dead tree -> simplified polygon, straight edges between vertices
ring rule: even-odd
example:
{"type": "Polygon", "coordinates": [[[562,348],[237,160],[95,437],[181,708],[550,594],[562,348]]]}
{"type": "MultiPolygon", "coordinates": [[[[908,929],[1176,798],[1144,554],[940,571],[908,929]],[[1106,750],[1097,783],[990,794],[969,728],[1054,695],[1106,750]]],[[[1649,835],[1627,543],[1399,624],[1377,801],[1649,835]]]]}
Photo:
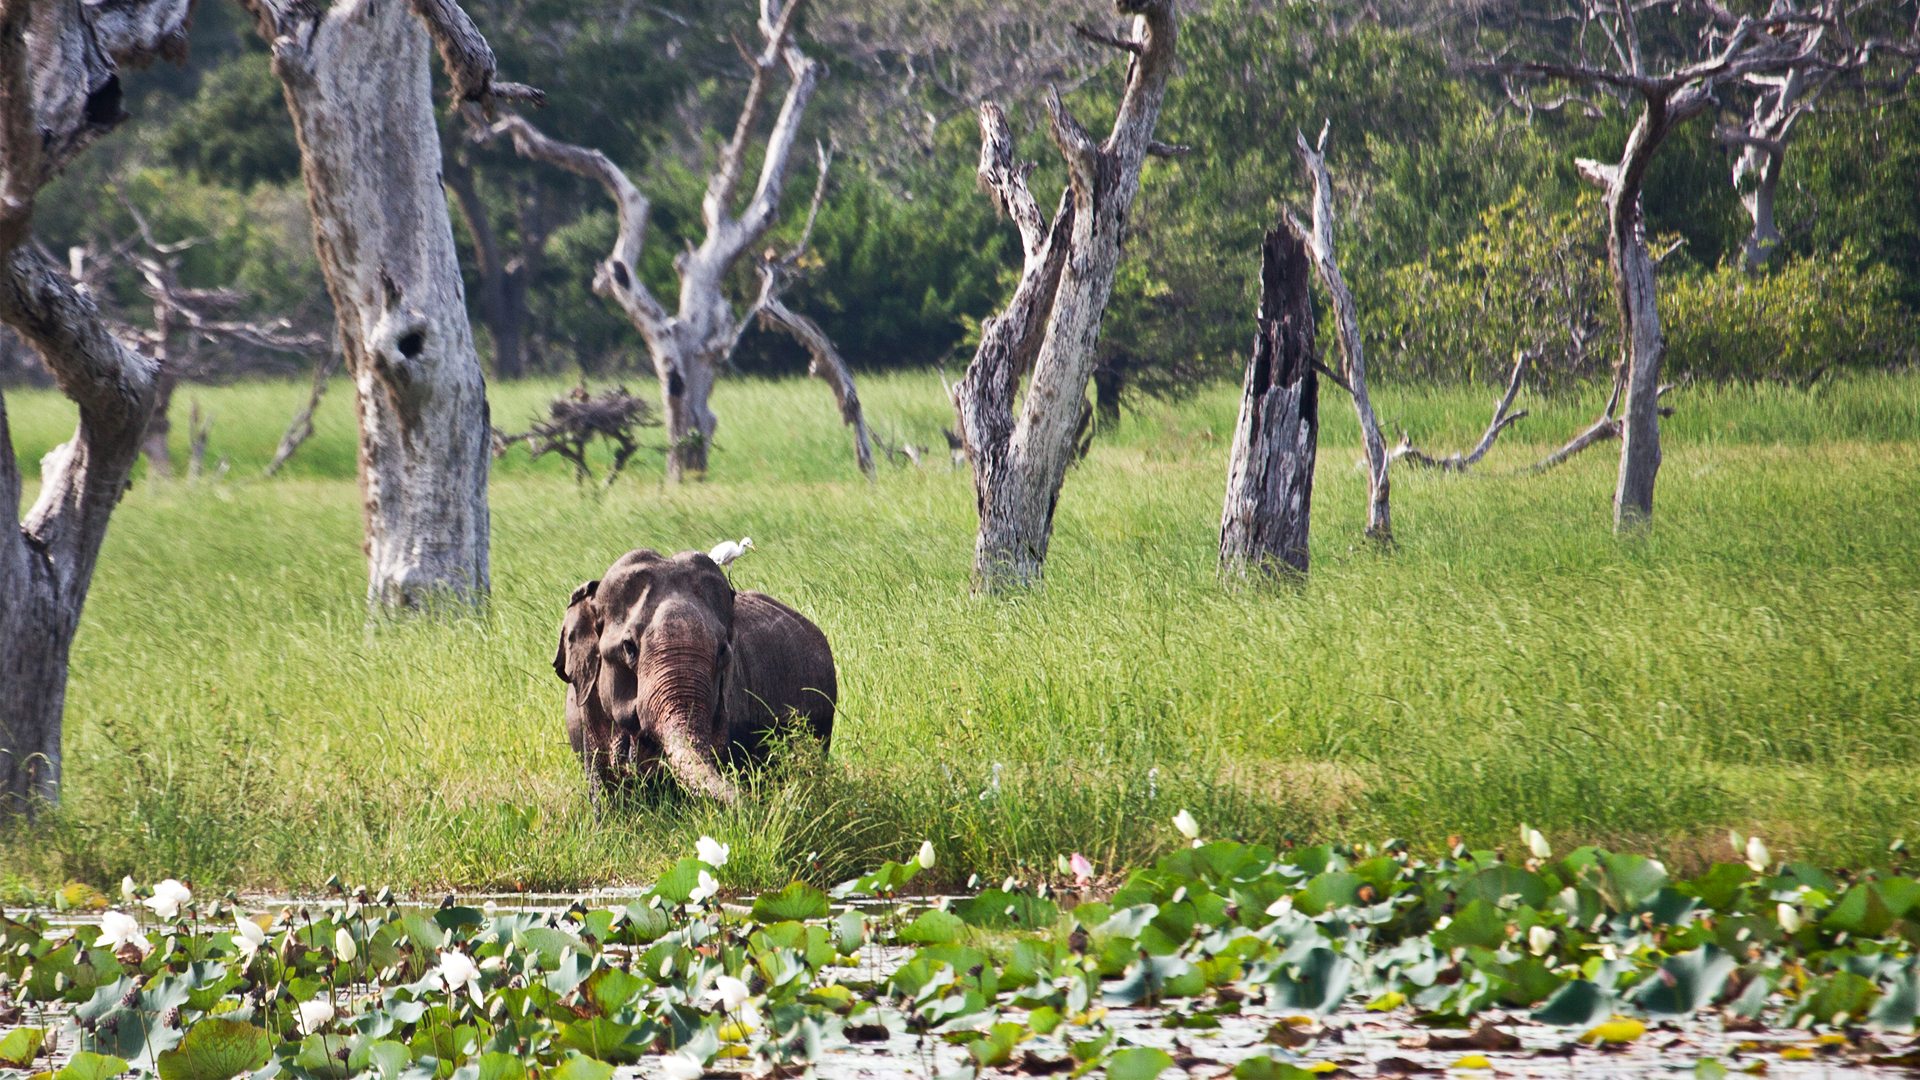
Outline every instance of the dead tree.
{"type": "Polygon", "coordinates": [[[138,335],[160,366],[156,404],[143,444],[143,452],[156,475],[169,476],[172,472],[169,448],[171,398],[179,382],[212,375],[216,367],[200,362],[199,342],[214,343],[252,351],[266,351],[297,355],[312,355],[327,344],[320,334],[298,329],[287,319],[255,321],[221,316],[246,302],[245,294],[230,288],[201,289],[184,286],[179,280],[179,252],[185,250],[184,243],[169,245],[155,244],[142,221],[141,230],[151,254],[135,254],[129,259],[142,278],[142,290],[152,305],[153,327],[138,335]],[[184,335],[183,348],[176,349],[175,335],[184,335]]]}
{"type": "Polygon", "coordinates": [[[1370,400],[1356,304],[1336,264],[1333,242],[1332,184],[1325,165],[1325,150],[1329,129],[1324,125],[1316,145],[1309,145],[1303,133],[1296,132],[1296,147],[1312,180],[1314,193],[1311,229],[1305,226],[1289,211],[1284,217],[1288,226],[1309,250],[1316,270],[1330,297],[1344,361],[1337,382],[1351,395],[1361,432],[1368,474],[1368,515],[1363,535],[1381,545],[1392,544],[1388,451],[1370,400]]]}
{"type": "Polygon", "coordinates": [[[1428,454],[1413,445],[1410,434],[1403,432],[1402,439],[1390,456],[1393,461],[1406,461],[1409,465],[1452,472],[1466,472],[1482,459],[1505,429],[1528,415],[1528,410],[1512,410],[1532,355],[1528,350],[1521,350],[1517,355],[1505,392],[1496,403],[1492,418],[1480,439],[1470,450],[1438,457],[1428,454]]]}
{"type": "Polygon", "coordinates": [[[1111,132],[1098,143],[1067,110],[1056,91],[1046,97],[1052,138],[1066,162],[1070,181],[1050,226],[1026,184],[1033,164],[1015,164],[1013,139],[1000,106],[988,101],[980,107],[982,146],[978,179],[1019,230],[1025,260],[1020,280],[1005,310],[985,322],[975,357],[953,392],[961,437],[972,465],[979,521],[974,564],[975,588],[989,592],[1033,585],[1041,579],[1056,506],[1087,402],[1087,386],[1097,359],[1095,347],[1145,157],[1173,150],[1152,138],[1175,54],[1178,13],[1174,0],[1117,0],[1116,9],[1133,24],[1126,38],[1082,31],[1129,56],[1125,87],[1111,132]],[[1019,381],[1032,370],[1017,420],[1013,408],[1019,381]]]}
{"type": "Polygon", "coordinates": [[[0,531],[0,818],[19,816],[58,799],[61,776],[61,732],[69,652],[112,512],[128,482],[156,396],[156,363],[114,336],[96,305],[29,237],[36,196],[77,154],[124,119],[120,69],[184,55],[189,5],[181,0],[137,0],[109,5],[0,0],[0,319],[38,353],[80,413],[75,435],[41,460],[39,494],[23,521],[17,518],[24,485],[0,398],[0,502],[16,525],[0,531]]]}
{"type": "MultiPolygon", "coordinates": [[[[1750,273],[1765,269],[1782,240],[1775,214],[1777,191],[1791,139],[1830,88],[1860,75],[1884,55],[1896,61],[1897,69],[1889,72],[1884,88],[1900,93],[1915,73],[1912,61],[1920,55],[1913,42],[1856,37],[1854,28],[1879,4],[1872,0],[1850,7],[1834,3],[1793,4],[1786,0],[1775,0],[1770,17],[1800,16],[1807,25],[1804,48],[1810,60],[1783,71],[1749,71],[1736,84],[1751,94],[1742,122],[1718,127],[1715,140],[1739,151],[1731,170],[1731,179],[1751,225],[1743,245],[1739,265],[1750,273]]],[[[1738,24],[1733,14],[1717,9],[1714,14],[1725,24],[1738,24]]]]}
{"type": "MultiPolygon", "coordinates": [[[[645,341],[661,385],[669,439],[668,476],[674,481],[705,470],[717,422],[709,403],[713,384],[754,314],[794,332],[819,357],[800,329],[780,318],[777,287],[786,276],[763,277],[762,301],[744,313],[736,312],[725,285],[740,260],[762,241],[775,224],[801,122],[824,68],[793,43],[793,29],[805,0],[760,0],[761,49],[747,57],[753,67],[745,101],[702,200],[704,238],[674,259],[679,285],[678,310],[669,314],[639,277],[639,263],[648,224],[650,201],[602,151],[553,140],[521,116],[508,116],[482,131],[483,139],[506,135],[519,155],[576,173],[601,184],[617,204],[619,224],[614,250],[595,272],[593,291],[617,304],[645,341]],[[735,204],[761,112],[782,70],[788,79],[786,96],[764,144],[758,180],[745,206],[736,213],[735,204]],[[766,290],[770,281],[776,286],[769,311],[766,290]]],[[[843,364],[822,366],[851,386],[851,377],[843,364]]],[[[826,159],[823,151],[820,184],[826,181],[826,159]]]]}
{"type": "Polygon", "coordinates": [[[1319,431],[1318,380],[1315,368],[1315,331],[1308,252],[1299,237],[1290,230],[1268,230],[1262,246],[1261,292],[1256,335],[1243,382],[1243,395],[1231,454],[1222,516],[1219,559],[1223,573],[1242,576],[1250,569],[1268,573],[1307,573],[1313,474],[1319,431]]]}
{"type": "Polygon", "coordinates": [[[1719,88],[1748,76],[1783,73],[1818,64],[1818,20],[1779,6],[1764,17],[1735,16],[1711,2],[1697,31],[1700,57],[1657,57],[1646,41],[1675,40],[1676,34],[1642,37],[1640,20],[1656,14],[1639,0],[1579,0],[1573,11],[1580,23],[1578,59],[1491,64],[1491,68],[1510,78],[1551,80],[1610,91],[1616,101],[1635,110],[1635,120],[1617,162],[1576,161],[1581,176],[1601,189],[1608,217],[1608,254],[1615,285],[1623,344],[1615,381],[1624,386],[1625,413],[1620,426],[1622,448],[1614,501],[1615,532],[1628,532],[1651,524],[1655,481],[1660,463],[1658,395],[1664,346],[1657,303],[1655,263],[1648,246],[1641,204],[1645,176],[1661,144],[1682,124],[1709,111],[1719,88]],[[1602,56],[1588,56],[1589,42],[1602,44],[1602,56]]]}
{"type": "Polygon", "coordinates": [[[476,315],[486,328],[491,342],[494,377],[501,379],[520,378],[537,362],[528,299],[531,286],[542,270],[545,244],[554,227],[545,188],[529,183],[512,193],[517,239],[511,246],[503,242],[492,225],[465,147],[456,144],[449,147],[443,162],[444,183],[472,243],[477,283],[475,302],[476,315]]]}
{"type": "Polygon", "coordinates": [[[334,304],[340,348],[358,394],[359,462],[369,564],[369,602],[390,609],[424,606],[442,600],[479,603],[489,591],[489,427],[484,382],[468,319],[441,174],[441,156],[432,100],[429,41],[438,47],[457,102],[489,109],[497,100],[528,100],[539,95],[523,85],[495,81],[492,51],[454,0],[412,0],[411,5],[350,0],[246,0],[272,50],[273,64],[295,125],[320,265],[334,304]]]}

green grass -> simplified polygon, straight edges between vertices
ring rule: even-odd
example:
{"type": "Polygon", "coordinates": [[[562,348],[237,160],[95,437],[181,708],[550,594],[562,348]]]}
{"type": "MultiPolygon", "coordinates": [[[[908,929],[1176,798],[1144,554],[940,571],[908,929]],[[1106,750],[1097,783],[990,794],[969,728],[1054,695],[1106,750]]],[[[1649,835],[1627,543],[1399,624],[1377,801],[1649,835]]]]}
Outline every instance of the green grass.
{"type": "MultiPolygon", "coordinates": [[[[1103,867],[1139,864],[1180,842],[1168,819],[1186,806],[1218,837],[1509,842],[1524,819],[1555,839],[1655,851],[1682,867],[1722,849],[1726,827],[1765,834],[1776,851],[1841,865],[1871,861],[1920,816],[1920,379],[1857,376],[1815,390],[1695,386],[1675,396],[1652,536],[1624,543],[1609,534],[1613,452],[1604,447],[1545,477],[1509,475],[1590,418],[1598,395],[1537,402],[1476,475],[1394,474],[1396,550],[1383,556],[1357,543],[1364,494],[1351,415],[1333,398],[1317,481],[1312,581],[1304,590],[1221,588],[1213,569],[1234,387],[1129,415],[1067,480],[1044,591],[1004,602],[967,594],[973,506],[967,475],[944,465],[945,405],[933,376],[871,377],[861,391],[881,435],[937,447],[924,471],[884,465],[877,485],[860,481],[827,394],[817,383],[727,381],[714,396],[721,424],[709,481],[663,488],[657,454],[604,495],[576,488],[560,462],[501,461],[493,487],[494,598],[484,617],[371,625],[365,616],[349,395],[336,385],[312,442],[280,480],[256,478],[305,386],[261,384],[187,391],[214,415],[212,454],[233,459],[224,480],[137,483],[118,511],[73,654],[62,811],[0,842],[0,865],[25,884],[189,876],[208,884],[311,886],[332,875],[393,885],[554,886],[647,879],[708,831],[734,844],[726,883],[741,888],[837,879],[935,839],[944,873],[992,878],[1079,849],[1103,867]],[[561,728],[562,692],[548,665],[567,592],[632,546],[687,549],[749,533],[759,546],[734,575],[810,613],[834,641],[843,692],[831,761],[794,763],[734,810],[676,802],[593,819],[561,728]]],[[[1436,450],[1470,443],[1484,423],[1492,391],[1386,386],[1379,407],[1436,450]]],[[[30,464],[71,429],[71,409],[56,394],[12,392],[6,401],[22,460],[30,464]]],[[[556,387],[527,383],[493,388],[495,420],[517,427],[556,387]]]]}

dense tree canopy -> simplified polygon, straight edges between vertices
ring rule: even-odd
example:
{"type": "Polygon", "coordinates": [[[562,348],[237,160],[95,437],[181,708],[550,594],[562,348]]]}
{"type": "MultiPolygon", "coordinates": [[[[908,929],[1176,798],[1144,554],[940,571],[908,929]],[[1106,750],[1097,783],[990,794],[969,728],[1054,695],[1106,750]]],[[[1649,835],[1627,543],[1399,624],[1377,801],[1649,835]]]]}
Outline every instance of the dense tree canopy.
{"type": "MultiPolygon", "coordinates": [[[[1097,395],[1109,409],[1138,394],[1169,394],[1235,371],[1248,340],[1260,236],[1302,193],[1292,136],[1330,126],[1329,163],[1340,189],[1341,248],[1380,378],[1502,378],[1516,344],[1553,338],[1542,371],[1553,378],[1603,370],[1615,319],[1589,277],[1605,270],[1597,215],[1570,162],[1620,145],[1628,119],[1580,98],[1530,113],[1467,62],[1500,50],[1552,47],[1567,28],[1528,17],[1526,5],[1193,0],[1160,134],[1192,152],[1149,165],[1100,347],[1097,395]],[[1589,326],[1599,340],[1568,342],[1568,328],[1589,326]]],[[[829,67],[805,134],[838,144],[834,178],[790,305],[818,320],[857,369],[965,364],[982,319],[1006,298],[1019,254],[974,181],[974,104],[988,94],[1006,102],[1041,191],[1062,182],[1037,108],[1046,85],[1057,85],[1088,124],[1103,124],[1124,68],[1117,55],[1074,37],[1072,23],[1109,24],[1105,6],[1078,0],[1066,12],[990,0],[929,6],[894,0],[851,0],[812,11],[801,34],[829,67]]],[[[1729,173],[1734,154],[1706,123],[1677,132],[1656,162],[1645,196],[1651,231],[1684,242],[1666,264],[1677,305],[1714,296],[1728,301],[1672,314],[1675,370],[1757,377],[1834,362],[1897,363],[1910,359],[1913,309],[1920,304],[1920,101],[1868,82],[1829,90],[1804,123],[1785,168],[1778,207],[1785,256],[1757,281],[1729,271],[1748,227],[1729,173]],[[1851,336],[1828,347],[1816,322],[1803,319],[1795,355],[1742,347],[1733,312],[1767,310],[1784,274],[1804,302],[1845,307],[1851,336]]],[[[140,210],[162,240],[205,237],[182,261],[188,284],[241,287],[257,313],[324,328],[329,321],[307,234],[294,138],[264,48],[236,5],[205,4],[195,20],[190,63],[129,80],[129,110],[149,122],[123,130],[61,181],[71,192],[112,191],[113,199],[45,198],[37,229],[54,249],[125,238],[140,210]]],[[[592,19],[554,0],[483,0],[471,11],[510,69],[548,92],[540,125],[556,137],[604,148],[655,197],[643,278],[667,288],[674,258],[697,234],[703,182],[746,79],[735,43],[751,32],[745,7],[674,0],[597,9],[592,19]]],[[[478,145],[448,120],[449,170],[464,170],[503,261],[524,275],[527,371],[615,373],[646,365],[638,336],[588,290],[593,265],[612,241],[613,213],[586,181],[516,159],[506,146],[478,145]]],[[[753,331],[733,359],[741,370],[797,371],[801,359],[785,338],[753,331]]],[[[481,303],[473,229],[455,213],[471,304],[481,303]]],[[[144,318],[136,280],[109,283],[126,322],[144,318]]]]}

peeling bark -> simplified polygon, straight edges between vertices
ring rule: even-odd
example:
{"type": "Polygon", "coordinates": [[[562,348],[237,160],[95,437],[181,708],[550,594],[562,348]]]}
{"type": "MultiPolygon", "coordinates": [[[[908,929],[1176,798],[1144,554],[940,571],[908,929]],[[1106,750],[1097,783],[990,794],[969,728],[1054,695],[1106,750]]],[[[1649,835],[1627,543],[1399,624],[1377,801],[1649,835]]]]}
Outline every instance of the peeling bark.
{"type": "Polygon", "coordinates": [[[1172,0],[1120,0],[1116,9],[1131,20],[1130,35],[1112,40],[1129,58],[1124,93],[1110,135],[1098,144],[1051,91],[1047,100],[1052,138],[1067,164],[1069,184],[1050,228],[1025,183],[1033,166],[1014,164],[1012,135],[998,106],[982,104],[980,181],[1019,229],[1025,259],[1022,276],[1005,311],[986,322],[975,358],[953,393],[961,434],[973,465],[979,523],[974,562],[975,589],[990,592],[1035,585],[1041,578],[1060,490],[1074,456],[1098,339],[1143,161],[1154,149],[1153,132],[1174,60],[1178,13],[1172,0]],[[1019,379],[1031,367],[1032,374],[1017,418],[1011,411],[1019,379]]]}
{"type": "MultiPolygon", "coordinates": [[[[478,604],[489,590],[489,424],[484,382],[470,329],[441,178],[441,156],[431,97],[429,34],[410,8],[381,0],[339,0],[325,8],[284,0],[249,0],[267,38],[298,137],[318,255],[335,307],[340,345],[355,388],[360,431],[359,466],[366,525],[370,604],[391,609],[420,607],[447,600],[478,604]]],[[[433,25],[444,55],[478,64],[478,54],[463,34],[433,25]]],[[[468,100],[494,84],[469,67],[453,72],[457,95],[468,100]]],[[[449,19],[457,6],[420,0],[415,5],[449,19]]]]}
{"type": "Polygon", "coordinates": [[[1241,406],[1231,455],[1221,525],[1219,562],[1224,573],[1243,576],[1250,569],[1272,574],[1291,571],[1303,575],[1308,571],[1312,482],[1319,430],[1318,382],[1314,364],[1315,333],[1308,255],[1304,244],[1290,230],[1268,230],[1262,248],[1261,295],[1254,346],[1245,373],[1241,406]]]}

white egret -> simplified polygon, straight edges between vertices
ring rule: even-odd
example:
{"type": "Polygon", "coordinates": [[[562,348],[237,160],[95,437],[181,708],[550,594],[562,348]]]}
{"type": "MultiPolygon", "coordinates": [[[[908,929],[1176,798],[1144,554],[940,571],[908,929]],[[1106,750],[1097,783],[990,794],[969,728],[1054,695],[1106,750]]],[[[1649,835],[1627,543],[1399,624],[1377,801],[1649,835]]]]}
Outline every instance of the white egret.
{"type": "Polygon", "coordinates": [[[746,553],[755,548],[751,537],[744,537],[738,541],[724,540],[711,549],[708,556],[721,567],[726,567],[746,553]]]}

